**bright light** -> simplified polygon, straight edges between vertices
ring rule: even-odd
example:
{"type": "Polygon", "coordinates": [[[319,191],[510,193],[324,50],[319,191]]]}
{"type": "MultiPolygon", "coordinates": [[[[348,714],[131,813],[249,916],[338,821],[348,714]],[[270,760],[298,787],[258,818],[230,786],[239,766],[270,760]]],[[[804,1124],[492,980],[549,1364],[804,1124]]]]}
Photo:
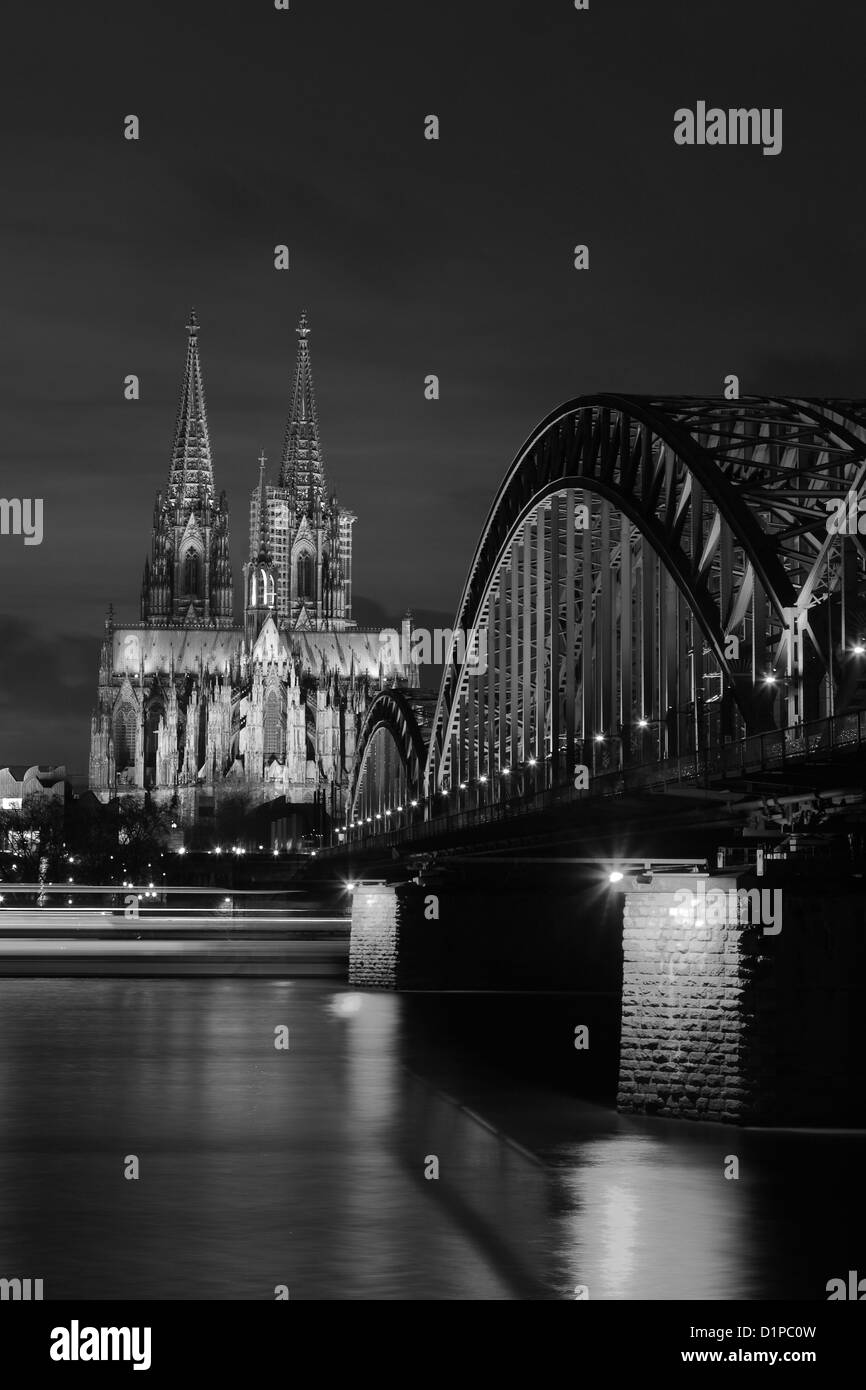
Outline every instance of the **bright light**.
{"type": "Polygon", "coordinates": [[[616,883],[622,881],[623,877],[622,872],[618,871],[612,871],[609,875],[609,881],[611,884],[616,883]]]}
{"type": "Polygon", "coordinates": [[[854,655],[859,656],[866,654],[866,648],[862,643],[858,643],[853,647],[852,651],[854,655]]]}
{"type": "Polygon", "coordinates": [[[776,677],[772,674],[767,674],[764,678],[764,683],[768,685],[772,685],[776,683],[776,677]]]}
{"type": "Polygon", "coordinates": [[[348,881],[346,885],[347,889],[350,893],[354,891],[355,887],[355,883],[352,881],[348,881]]]}
{"type": "Polygon", "coordinates": [[[604,742],[605,735],[601,733],[595,735],[594,742],[598,743],[604,742]]]}
{"type": "Polygon", "coordinates": [[[221,847],[215,847],[215,848],[214,852],[218,855],[222,853],[222,851],[221,847]]]}
{"type": "Polygon", "coordinates": [[[484,784],[488,781],[487,775],[481,775],[479,779],[480,783],[484,784]]]}
{"type": "Polygon", "coordinates": [[[181,855],[183,855],[187,852],[184,846],[182,846],[178,848],[177,853],[181,855]]]}
{"type": "Polygon", "coordinates": [[[278,856],[279,852],[279,848],[274,848],[273,853],[274,856],[278,856]]]}
{"type": "Polygon", "coordinates": [[[399,805],[398,805],[396,809],[398,813],[402,813],[403,809],[404,809],[402,805],[403,804],[399,805]]]}
{"type": "Polygon", "coordinates": [[[224,902],[229,903],[230,901],[230,897],[226,896],[224,899],[224,902]]]}
{"type": "Polygon", "coordinates": [[[380,820],[382,817],[381,818],[381,813],[377,813],[376,812],[375,817],[376,820],[380,820]]]}
{"type": "Polygon", "coordinates": [[[418,804],[417,800],[411,800],[411,805],[414,809],[418,804]]]}
{"type": "Polygon", "coordinates": [[[459,789],[462,790],[466,790],[466,783],[460,783],[459,785],[459,789]]]}
{"type": "Polygon", "coordinates": [[[649,721],[645,718],[641,718],[638,722],[638,727],[643,728],[648,728],[649,721]]]}
{"type": "Polygon", "coordinates": [[[528,760],[528,765],[531,767],[537,766],[536,765],[537,760],[533,757],[528,760]]]}
{"type": "Polygon", "coordinates": [[[311,857],[316,857],[317,853],[316,849],[311,852],[311,857]]]}

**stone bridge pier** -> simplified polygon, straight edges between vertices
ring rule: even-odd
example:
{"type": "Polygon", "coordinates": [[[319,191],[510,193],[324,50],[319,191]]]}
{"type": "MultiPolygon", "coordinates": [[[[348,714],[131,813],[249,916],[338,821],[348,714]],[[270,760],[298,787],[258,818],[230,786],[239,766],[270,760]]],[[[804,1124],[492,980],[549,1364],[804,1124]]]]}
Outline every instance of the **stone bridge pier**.
{"type": "Polygon", "coordinates": [[[866,1105],[859,1064],[866,1004],[866,900],[862,879],[840,880],[827,872],[809,877],[662,873],[628,876],[613,889],[530,880],[522,883],[431,878],[429,882],[358,883],[353,898],[349,979],[354,986],[383,989],[469,989],[585,992],[610,1000],[617,1024],[605,1034],[611,1047],[618,1046],[617,1107],[624,1112],[730,1123],[775,1124],[866,1123],[866,1105]]]}

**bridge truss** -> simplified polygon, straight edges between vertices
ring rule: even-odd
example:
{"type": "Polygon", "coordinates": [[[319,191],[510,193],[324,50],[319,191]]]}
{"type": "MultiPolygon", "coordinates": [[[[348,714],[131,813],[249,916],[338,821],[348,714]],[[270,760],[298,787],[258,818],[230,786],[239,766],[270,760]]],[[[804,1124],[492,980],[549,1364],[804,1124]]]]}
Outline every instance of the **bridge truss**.
{"type": "MultiPolygon", "coordinates": [[[[517,773],[521,785],[554,786],[597,771],[673,757],[752,734],[866,707],[866,537],[857,533],[857,504],[866,494],[866,402],[772,398],[716,399],[598,395],[564,403],[532,432],[510,467],[490,510],[468,572],[420,772],[416,739],[401,760],[408,733],[380,721],[377,731],[394,745],[407,789],[429,800],[461,788],[496,785],[498,796],[517,773]]],[[[353,803],[368,771],[361,760],[354,780],[353,803]]]]}

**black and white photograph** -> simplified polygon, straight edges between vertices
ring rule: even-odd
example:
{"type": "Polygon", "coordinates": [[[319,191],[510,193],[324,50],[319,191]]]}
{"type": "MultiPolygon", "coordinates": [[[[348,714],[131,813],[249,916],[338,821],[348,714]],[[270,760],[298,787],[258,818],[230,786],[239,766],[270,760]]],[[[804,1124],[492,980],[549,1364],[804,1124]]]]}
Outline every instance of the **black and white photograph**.
{"type": "Polygon", "coordinates": [[[302,1302],[569,1302],[568,1341],[595,1347],[608,1371],[719,1362],[807,1363],[829,1375],[851,1315],[822,1305],[866,1301],[866,1086],[866,367],[862,72],[866,16],[847,3],[663,0],[165,0],[74,6],[53,0],[4,15],[0,382],[0,1324],[30,1374],[90,1375],[90,1361],[169,1380],[194,1366],[170,1334],[190,1304],[233,1356],[225,1304],[272,1304],[253,1316],[263,1338],[304,1337],[302,1302]]]}

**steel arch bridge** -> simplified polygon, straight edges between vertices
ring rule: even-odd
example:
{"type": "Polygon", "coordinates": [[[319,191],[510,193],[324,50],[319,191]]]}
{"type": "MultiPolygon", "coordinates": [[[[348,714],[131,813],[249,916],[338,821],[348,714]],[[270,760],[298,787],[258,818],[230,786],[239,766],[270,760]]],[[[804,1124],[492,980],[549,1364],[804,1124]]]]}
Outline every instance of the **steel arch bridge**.
{"type": "Polygon", "coordinates": [[[381,690],[373,700],[365,717],[351,770],[347,801],[352,815],[359,814],[358,803],[363,798],[364,819],[380,819],[392,809],[402,811],[420,800],[427,753],[418,708],[407,692],[397,688],[381,690]]]}
{"type": "MultiPolygon", "coordinates": [[[[371,739],[401,765],[402,784],[420,799],[531,767],[544,769],[543,786],[573,781],[576,769],[617,767],[669,757],[777,727],[787,727],[866,706],[866,547],[858,526],[858,505],[866,495],[866,401],[752,397],[735,400],[606,395],[580,397],[558,407],[531,433],[509,468],[485,522],[461,596],[421,771],[417,738],[408,732],[406,710],[372,710],[361,743],[367,754],[353,780],[350,814],[371,806],[371,739]]],[[[385,771],[376,776],[378,798],[388,797],[385,771]]]]}

